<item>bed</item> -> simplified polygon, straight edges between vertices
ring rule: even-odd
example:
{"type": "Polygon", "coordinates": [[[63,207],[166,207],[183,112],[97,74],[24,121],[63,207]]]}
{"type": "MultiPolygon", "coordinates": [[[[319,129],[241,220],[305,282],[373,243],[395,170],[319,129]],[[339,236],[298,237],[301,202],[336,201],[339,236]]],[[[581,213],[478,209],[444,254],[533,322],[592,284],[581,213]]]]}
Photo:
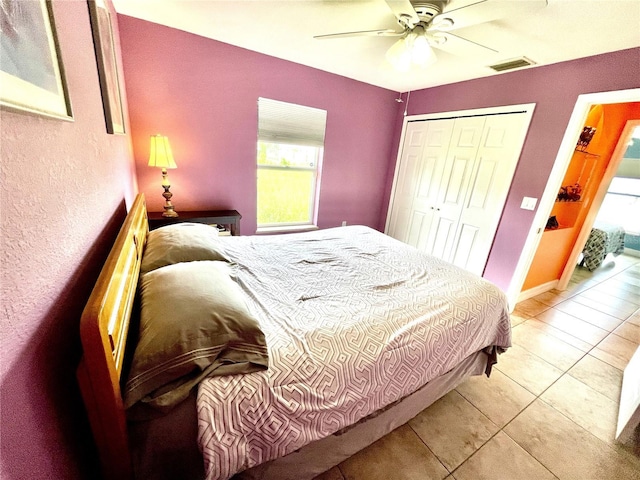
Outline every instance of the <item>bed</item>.
{"type": "MultiPolygon", "coordinates": [[[[498,354],[512,344],[506,295],[490,283],[364,226],[352,226],[283,236],[213,237],[215,258],[179,258],[150,270],[144,266],[154,260],[153,252],[167,252],[166,245],[154,250],[154,232],[149,236],[143,195],[137,197],[92,293],[81,319],[82,358],[77,374],[106,478],[311,479],[403,424],[468,377],[490,372],[498,354]],[[216,284],[226,285],[253,322],[250,342],[246,335],[214,358],[208,365],[188,370],[185,381],[172,379],[146,396],[130,393],[154,375],[138,373],[148,319],[178,315],[207,302],[179,303],[196,291],[206,298],[208,281],[187,282],[183,279],[213,274],[216,284]],[[163,303],[155,309],[148,306],[155,287],[163,303]]],[[[173,325],[190,323],[191,313],[173,325]]],[[[161,331],[174,328],[167,322],[161,331]]]]}
{"type": "Polygon", "coordinates": [[[589,271],[593,271],[601,266],[608,254],[611,253],[616,256],[624,253],[624,247],[625,231],[623,227],[616,225],[612,225],[600,222],[594,224],[583,250],[583,258],[579,265],[586,267],[589,271]]]}

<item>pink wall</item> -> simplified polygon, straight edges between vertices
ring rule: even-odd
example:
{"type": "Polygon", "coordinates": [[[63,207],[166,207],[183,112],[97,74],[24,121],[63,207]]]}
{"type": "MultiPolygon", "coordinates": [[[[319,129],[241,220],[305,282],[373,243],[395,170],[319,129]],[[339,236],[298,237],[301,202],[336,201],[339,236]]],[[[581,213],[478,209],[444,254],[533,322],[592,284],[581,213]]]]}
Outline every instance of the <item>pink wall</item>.
{"type": "Polygon", "coordinates": [[[128,92],[133,141],[140,190],[146,194],[150,211],[161,211],[163,202],[160,171],[147,166],[150,135],[160,133],[169,136],[178,168],[170,171],[173,199],[177,211],[217,208],[234,208],[242,214],[242,234],[254,234],[256,226],[256,182],[257,98],[264,97],[325,109],[328,113],[318,223],[320,227],[338,226],[342,220],[382,228],[380,216],[397,112],[401,106],[395,100],[394,92],[184,32],[121,15],[119,20],[123,51],[124,71],[128,92]]]}
{"type": "MultiPolygon", "coordinates": [[[[412,92],[408,109],[409,115],[454,111],[515,104],[536,103],[535,111],[505,208],[485,271],[484,276],[504,289],[508,287],[536,212],[519,209],[523,196],[541,198],[578,96],[582,94],[640,87],[640,48],[636,48],[547,66],[506,73],[486,78],[412,92]]],[[[386,215],[397,151],[397,143],[389,169],[382,215],[386,215]]],[[[398,120],[396,134],[401,128],[403,120],[398,120]]]]}
{"type": "Polygon", "coordinates": [[[106,133],[95,59],[86,2],[55,0],[53,7],[75,120],[70,122],[1,110],[2,131],[0,175],[1,185],[0,295],[2,306],[0,315],[1,447],[0,477],[4,480],[97,478],[94,448],[75,378],[75,370],[80,357],[79,316],[125,215],[125,203],[130,202],[136,189],[129,135],[113,136],[106,133]]]}

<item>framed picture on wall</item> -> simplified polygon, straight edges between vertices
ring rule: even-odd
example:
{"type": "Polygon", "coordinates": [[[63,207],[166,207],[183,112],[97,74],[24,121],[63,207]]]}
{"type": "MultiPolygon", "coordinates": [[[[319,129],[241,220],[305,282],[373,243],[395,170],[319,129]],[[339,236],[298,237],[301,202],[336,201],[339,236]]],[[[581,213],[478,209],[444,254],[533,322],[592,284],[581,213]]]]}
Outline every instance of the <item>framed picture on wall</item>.
{"type": "Polygon", "coordinates": [[[0,6],[0,63],[0,106],[7,109],[31,113],[68,120],[73,120],[71,104],[69,99],[53,16],[52,7],[49,1],[41,0],[32,1],[10,0],[3,0],[0,6]]]}
{"type": "Polygon", "coordinates": [[[125,133],[123,108],[116,56],[116,51],[109,9],[104,0],[88,0],[89,9],[100,84],[107,131],[111,134],[121,134],[125,133]]]}

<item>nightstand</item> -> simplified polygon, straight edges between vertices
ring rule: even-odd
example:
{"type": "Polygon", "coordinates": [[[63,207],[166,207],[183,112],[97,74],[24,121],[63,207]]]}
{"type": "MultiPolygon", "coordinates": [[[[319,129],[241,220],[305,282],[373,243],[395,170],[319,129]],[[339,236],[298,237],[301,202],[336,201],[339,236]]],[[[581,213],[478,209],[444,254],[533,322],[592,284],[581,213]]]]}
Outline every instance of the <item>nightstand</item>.
{"type": "Polygon", "coordinates": [[[241,214],[235,210],[213,210],[209,211],[180,211],[178,217],[163,217],[161,212],[148,212],[148,219],[150,231],[163,226],[184,222],[202,223],[211,225],[214,224],[225,226],[233,236],[240,235],[240,224],[241,214]]]}

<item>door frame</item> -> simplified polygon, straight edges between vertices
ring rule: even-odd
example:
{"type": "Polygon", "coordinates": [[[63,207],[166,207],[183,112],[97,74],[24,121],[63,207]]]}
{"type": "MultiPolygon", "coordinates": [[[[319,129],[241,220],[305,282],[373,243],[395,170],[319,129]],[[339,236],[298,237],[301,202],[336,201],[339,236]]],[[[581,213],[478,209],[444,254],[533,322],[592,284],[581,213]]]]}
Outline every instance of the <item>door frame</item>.
{"type": "MultiPolygon", "coordinates": [[[[484,116],[500,114],[519,113],[525,114],[525,134],[518,152],[518,162],[522,152],[533,114],[536,104],[534,103],[508,105],[456,111],[442,112],[404,116],[399,146],[394,170],[394,174],[385,224],[384,232],[387,233],[389,229],[393,204],[395,198],[397,182],[397,177],[399,173],[400,161],[403,153],[407,126],[409,122],[422,121],[452,119],[464,117],[484,116]]],[[[502,207],[503,211],[506,203],[506,197],[502,207]]],[[[497,227],[494,233],[494,238],[497,231],[497,227]]]]}
{"type": "Polygon", "coordinates": [[[547,221],[555,202],[559,190],[572,157],[572,155],[589,112],[593,105],[636,102],[640,102],[640,88],[624,90],[603,92],[579,95],[575,105],[549,177],[524,246],[507,291],[510,306],[513,310],[516,303],[538,247],[547,221]]]}
{"type": "Polygon", "coordinates": [[[630,119],[626,123],[624,128],[619,138],[609,163],[603,175],[597,191],[586,216],[582,227],[571,252],[556,288],[559,290],[565,290],[576,267],[578,259],[589,237],[591,230],[609,187],[611,182],[615,175],[627,149],[627,144],[632,134],[636,127],[640,127],[640,119],[630,119]]]}

